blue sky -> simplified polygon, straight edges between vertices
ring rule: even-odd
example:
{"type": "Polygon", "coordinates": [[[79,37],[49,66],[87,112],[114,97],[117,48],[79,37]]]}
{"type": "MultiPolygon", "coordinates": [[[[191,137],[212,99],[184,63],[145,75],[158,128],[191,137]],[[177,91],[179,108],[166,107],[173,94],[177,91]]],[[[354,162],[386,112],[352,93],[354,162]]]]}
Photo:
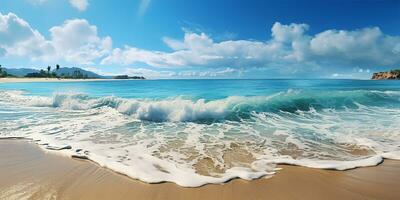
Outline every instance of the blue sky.
{"type": "Polygon", "coordinates": [[[373,72],[400,67],[400,1],[365,0],[343,1],[339,0],[317,1],[310,0],[304,1],[284,0],[269,1],[209,0],[195,1],[173,0],[130,0],[111,1],[89,0],[0,0],[0,60],[3,67],[31,67],[38,68],[58,63],[64,66],[77,66],[103,74],[119,74],[142,75],[152,78],[369,78],[373,72]]]}

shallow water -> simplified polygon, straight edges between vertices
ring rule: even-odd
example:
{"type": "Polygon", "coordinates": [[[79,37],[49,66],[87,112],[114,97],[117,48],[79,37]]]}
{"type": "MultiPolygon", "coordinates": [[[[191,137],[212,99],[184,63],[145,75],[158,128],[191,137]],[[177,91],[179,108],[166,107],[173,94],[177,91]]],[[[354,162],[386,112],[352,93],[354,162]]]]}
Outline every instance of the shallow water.
{"type": "Polygon", "coordinates": [[[210,183],[220,183],[236,177],[248,180],[275,173],[275,163],[285,163],[317,168],[325,168],[342,170],[356,167],[376,165],[384,158],[400,159],[400,81],[340,80],[152,80],[134,81],[35,83],[8,83],[0,84],[0,137],[16,136],[34,139],[45,148],[58,150],[66,154],[88,158],[102,165],[146,182],[158,182],[169,181],[184,186],[192,187],[210,183]]]}

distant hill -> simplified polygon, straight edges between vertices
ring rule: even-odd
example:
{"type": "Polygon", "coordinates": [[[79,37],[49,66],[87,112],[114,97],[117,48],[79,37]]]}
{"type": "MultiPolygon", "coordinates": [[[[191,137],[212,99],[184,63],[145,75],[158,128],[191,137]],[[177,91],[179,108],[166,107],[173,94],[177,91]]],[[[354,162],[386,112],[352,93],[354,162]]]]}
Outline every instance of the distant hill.
{"type": "Polygon", "coordinates": [[[74,67],[70,68],[66,67],[62,67],[64,68],[60,68],[58,71],[52,70],[57,73],[57,75],[61,76],[62,74],[67,75],[72,75],[77,71],[84,75],[87,75],[88,78],[105,78],[105,77],[90,71],[85,70],[80,68],[74,67]]]}
{"type": "Polygon", "coordinates": [[[22,77],[29,73],[35,73],[39,72],[39,70],[27,68],[4,68],[4,69],[7,73],[15,76],[22,77]]]}
{"type": "MultiPolygon", "coordinates": [[[[67,75],[72,75],[78,71],[83,75],[87,75],[88,78],[107,78],[105,77],[90,71],[85,70],[80,68],[74,67],[68,68],[70,67],[62,67],[57,71],[53,69],[53,70],[51,71],[56,72],[57,75],[61,76],[62,74],[67,75]]],[[[29,73],[38,73],[41,71],[40,70],[28,68],[2,68],[9,74],[14,75],[19,77],[23,77],[29,73]]]]}

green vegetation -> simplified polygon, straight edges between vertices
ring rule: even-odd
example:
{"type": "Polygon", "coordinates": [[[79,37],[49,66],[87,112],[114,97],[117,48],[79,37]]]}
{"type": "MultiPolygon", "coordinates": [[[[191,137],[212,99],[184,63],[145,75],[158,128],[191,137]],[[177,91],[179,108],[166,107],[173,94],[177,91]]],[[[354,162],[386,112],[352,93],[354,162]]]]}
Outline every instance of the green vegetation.
{"type": "Polygon", "coordinates": [[[1,64],[0,67],[0,78],[9,77],[14,77],[16,76],[7,73],[4,68],[3,69],[1,64]]]}
{"type": "Polygon", "coordinates": [[[112,77],[115,79],[146,79],[142,76],[131,76],[131,77],[127,75],[120,75],[112,77]]]}
{"type": "MultiPolygon", "coordinates": [[[[58,64],[54,66],[56,67],[47,66],[46,68],[40,70],[40,71],[33,69],[26,69],[24,68],[20,70],[25,70],[25,73],[21,72],[17,70],[11,71],[17,75],[15,76],[10,74],[5,71],[7,70],[0,65],[0,78],[5,77],[16,77],[37,78],[41,78],[76,79],[90,79],[103,78],[102,76],[98,75],[95,73],[78,68],[61,68],[59,64],[58,64]]],[[[141,76],[136,76],[121,75],[113,77],[115,79],[146,79],[145,77],[141,76]]]]}
{"type": "Polygon", "coordinates": [[[60,78],[67,79],[87,79],[89,78],[87,74],[82,74],[81,71],[77,70],[75,70],[71,76],[69,73],[67,74],[62,73],[60,76],[60,78]]]}
{"type": "Polygon", "coordinates": [[[390,72],[396,74],[400,74],[400,69],[393,69],[395,70],[391,70],[390,72]]]}
{"type": "Polygon", "coordinates": [[[50,73],[50,70],[47,70],[47,73],[44,69],[40,70],[40,72],[28,73],[28,74],[24,76],[30,78],[58,78],[56,73],[54,72],[50,73]]]}
{"type": "Polygon", "coordinates": [[[76,70],[72,73],[74,74],[68,74],[70,73],[64,74],[65,73],[60,74],[56,73],[59,71],[60,67],[61,66],[57,64],[55,70],[51,71],[51,66],[49,66],[45,69],[47,70],[40,70],[40,72],[29,73],[24,77],[35,78],[53,78],[72,79],[87,79],[89,78],[87,74],[82,74],[82,72],[78,70],[76,70]]]}
{"type": "Polygon", "coordinates": [[[1,65],[0,66],[0,77],[6,77],[7,76],[7,72],[3,71],[3,69],[1,65]]]}

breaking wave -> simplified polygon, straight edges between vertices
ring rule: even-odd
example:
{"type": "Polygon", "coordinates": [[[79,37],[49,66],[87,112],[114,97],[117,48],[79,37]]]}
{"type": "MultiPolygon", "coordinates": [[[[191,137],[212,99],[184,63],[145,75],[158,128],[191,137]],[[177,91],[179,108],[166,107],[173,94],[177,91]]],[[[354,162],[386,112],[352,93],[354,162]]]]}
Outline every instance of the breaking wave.
{"type": "Polygon", "coordinates": [[[293,113],[301,111],[305,111],[327,109],[342,109],[357,108],[361,106],[400,106],[400,92],[396,91],[370,91],[358,90],[354,91],[318,92],[311,92],[303,91],[289,90],[266,96],[252,96],[248,97],[238,96],[232,96],[222,99],[215,100],[195,99],[187,99],[180,97],[159,100],[143,99],[126,99],[112,96],[95,98],[89,96],[85,94],[55,94],[51,97],[35,96],[25,96],[22,91],[6,91],[0,92],[1,101],[10,102],[17,102],[23,105],[45,107],[51,107],[72,110],[87,110],[102,107],[109,107],[115,109],[121,113],[132,116],[138,119],[157,122],[171,121],[172,122],[210,122],[224,120],[231,120],[235,121],[250,118],[253,113],[268,112],[288,112],[293,113]]]}
{"type": "Polygon", "coordinates": [[[315,168],[344,170],[359,167],[378,165],[384,158],[400,159],[400,91],[345,90],[341,91],[320,91],[290,90],[263,96],[233,96],[212,100],[181,97],[162,99],[131,99],[112,96],[102,97],[94,97],[84,94],[55,94],[51,96],[33,96],[22,91],[0,91],[0,138],[17,137],[29,138],[47,150],[56,151],[70,156],[92,160],[100,165],[149,183],[173,182],[186,187],[194,187],[212,183],[222,183],[236,177],[249,180],[274,174],[276,170],[276,164],[289,164],[315,168]]]}

